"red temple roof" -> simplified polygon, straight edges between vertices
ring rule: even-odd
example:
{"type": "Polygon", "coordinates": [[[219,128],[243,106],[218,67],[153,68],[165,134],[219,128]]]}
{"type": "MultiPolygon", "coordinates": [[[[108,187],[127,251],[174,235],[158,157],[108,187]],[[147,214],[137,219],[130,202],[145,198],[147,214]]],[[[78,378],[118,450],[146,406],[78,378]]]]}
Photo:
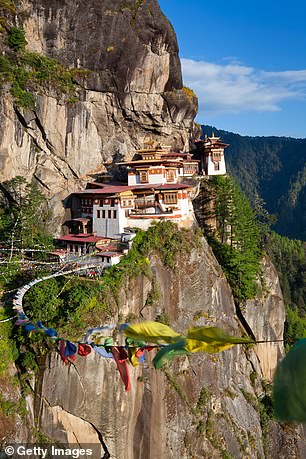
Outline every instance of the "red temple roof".
{"type": "Polygon", "coordinates": [[[68,234],[57,239],[61,241],[72,242],[91,243],[95,243],[103,239],[103,237],[95,236],[92,234],[86,234],[80,233],[82,234],[68,234]]]}

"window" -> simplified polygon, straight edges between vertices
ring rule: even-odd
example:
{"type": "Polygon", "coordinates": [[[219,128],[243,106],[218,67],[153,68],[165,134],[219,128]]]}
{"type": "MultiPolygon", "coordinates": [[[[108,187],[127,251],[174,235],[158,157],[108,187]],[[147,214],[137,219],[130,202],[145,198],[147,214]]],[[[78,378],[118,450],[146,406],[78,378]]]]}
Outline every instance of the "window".
{"type": "Polygon", "coordinates": [[[140,183],[147,183],[148,181],[148,172],[146,171],[140,171],[140,183]]]}
{"type": "Polygon", "coordinates": [[[213,151],[212,156],[213,161],[220,161],[221,159],[221,152],[214,152],[213,151]]]}
{"type": "Polygon", "coordinates": [[[113,218],[116,219],[117,217],[117,211],[115,210],[113,210],[113,218]]]}
{"type": "Polygon", "coordinates": [[[100,218],[100,210],[97,210],[97,218],[100,218]]]}
{"type": "Polygon", "coordinates": [[[184,174],[195,174],[196,172],[196,166],[193,164],[184,164],[184,174]]]}
{"type": "Polygon", "coordinates": [[[108,210],[108,218],[111,219],[111,210],[108,210]]]}
{"type": "Polygon", "coordinates": [[[175,174],[174,170],[167,170],[166,173],[166,178],[167,182],[173,182],[175,179],[175,174]]]}
{"type": "Polygon", "coordinates": [[[164,203],[167,204],[176,204],[177,202],[177,193],[168,193],[164,195],[164,203]]]}
{"type": "Polygon", "coordinates": [[[218,162],[214,162],[214,169],[215,171],[219,171],[220,169],[220,163],[218,162]]]}
{"type": "Polygon", "coordinates": [[[102,210],[102,218],[105,218],[105,210],[102,210]]]}

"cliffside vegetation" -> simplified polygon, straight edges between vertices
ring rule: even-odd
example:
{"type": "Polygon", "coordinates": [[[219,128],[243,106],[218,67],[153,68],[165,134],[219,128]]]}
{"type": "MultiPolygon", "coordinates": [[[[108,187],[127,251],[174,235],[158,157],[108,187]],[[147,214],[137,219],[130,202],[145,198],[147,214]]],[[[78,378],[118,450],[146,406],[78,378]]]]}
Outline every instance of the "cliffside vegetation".
{"type": "Polygon", "coordinates": [[[248,200],[235,181],[231,176],[216,176],[202,182],[202,191],[197,201],[198,211],[200,222],[204,227],[207,238],[230,283],[235,298],[239,301],[254,297],[258,291],[257,281],[260,270],[260,259],[261,255],[259,231],[256,214],[252,209],[248,200]]]}
{"type": "Polygon", "coordinates": [[[39,189],[37,185],[32,183],[28,183],[25,178],[18,176],[13,179],[3,183],[1,186],[2,193],[0,193],[0,240],[6,243],[5,248],[20,249],[37,247],[39,244],[44,246],[50,245],[52,240],[51,236],[48,232],[48,223],[51,217],[51,212],[48,208],[46,198],[39,189]]]}
{"type": "Polygon", "coordinates": [[[259,195],[266,203],[266,207],[270,214],[276,214],[277,219],[273,228],[282,235],[293,238],[306,240],[306,171],[305,167],[306,155],[306,139],[297,139],[282,137],[256,137],[242,136],[229,132],[216,129],[210,126],[202,126],[203,134],[211,135],[212,131],[221,136],[223,141],[231,145],[226,150],[226,159],[228,172],[235,177],[242,189],[246,193],[252,204],[254,204],[255,196],[259,195]]]}
{"type": "Polygon", "coordinates": [[[59,327],[62,333],[71,338],[79,337],[87,328],[111,319],[120,313],[117,307],[118,296],[120,288],[124,286],[127,280],[142,274],[152,278],[148,256],[153,252],[158,254],[166,267],[173,269],[180,254],[187,254],[200,243],[201,233],[197,231],[178,231],[176,225],[165,221],[151,227],[146,231],[139,230],[133,242],[132,248],[119,264],[107,269],[99,281],[94,281],[83,278],[65,278],[51,279],[34,287],[25,295],[25,307],[31,318],[38,320],[47,321],[49,326],[59,327]]]}
{"type": "Polygon", "coordinates": [[[286,308],[287,317],[286,318],[284,338],[287,345],[290,345],[297,339],[306,337],[306,243],[298,240],[294,240],[281,236],[274,232],[269,232],[266,239],[266,249],[278,271],[286,308]]]}
{"type": "Polygon", "coordinates": [[[67,102],[74,102],[78,101],[77,94],[77,85],[74,76],[81,72],[76,69],[69,70],[55,60],[47,57],[35,52],[27,52],[26,49],[27,42],[24,30],[20,27],[13,26],[3,29],[6,35],[4,42],[6,49],[0,57],[0,83],[2,91],[8,88],[14,98],[15,102],[18,107],[35,109],[35,96],[40,94],[49,95],[62,99],[67,102]]]}
{"type": "Polygon", "coordinates": [[[305,164],[306,156],[306,139],[300,139],[269,137],[254,137],[242,136],[225,131],[221,131],[209,126],[203,126],[203,134],[211,135],[212,131],[221,136],[223,141],[232,144],[226,151],[227,166],[229,171],[235,177],[250,200],[258,218],[261,249],[269,254],[279,273],[280,281],[286,306],[287,316],[285,327],[285,341],[289,346],[297,338],[306,337],[306,241],[306,229],[306,190],[305,186],[306,182],[305,164]],[[271,226],[280,232],[283,236],[271,230],[271,226]],[[287,237],[297,237],[304,240],[291,239],[287,237]]]}
{"type": "MultiPolygon", "coordinates": [[[[178,231],[176,225],[169,222],[162,222],[151,227],[147,232],[139,230],[128,255],[117,265],[106,270],[103,276],[97,281],[81,277],[65,276],[45,281],[29,290],[24,299],[24,309],[33,321],[40,320],[48,327],[56,327],[59,335],[69,339],[76,339],[82,336],[87,329],[108,321],[131,319],[121,316],[118,307],[118,294],[129,279],[142,274],[151,278],[152,274],[148,257],[153,253],[158,254],[166,267],[173,270],[179,257],[187,256],[192,249],[199,246],[202,235],[200,231],[178,231]]],[[[0,389],[6,395],[4,399],[0,399],[0,419],[5,426],[16,426],[16,416],[25,415],[25,409],[17,392],[9,394],[10,390],[22,380],[21,395],[30,389],[27,380],[29,371],[38,371],[44,356],[55,345],[43,334],[35,333],[31,334],[24,332],[22,327],[16,327],[10,322],[1,323],[0,336],[0,389]],[[12,363],[16,363],[20,373],[17,379],[8,375],[12,363]]],[[[19,263],[11,261],[6,268],[1,267],[1,278],[2,298],[0,308],[0,320],[12,316],[11,292],[6,293],[2,291],[15,288],[33,279],[50,273],[47,268],[41,269],[32,269],[23,265],[22,273],[19,263]]],[[[147,299],[148,306],[158,300],[158,293],[153,287],[147,299]]],[[[162,313],[160,319],[167,322],[167,317],[162,313]]]]}
{"type": "MultiPolygon", "coordinates": [[[[153,226],[147,231],[139,230],[133,244],[132,248],[119,264],[106,270],[100,280],[96,281],[82,277],[65,276],[48,280],[41,283],[29,290],[24,299],[24,307],[28,315],[33,321],[40,320],[46,325],[57,328],[60,334],[71,339],[79,338],[87,328],[99,325],[105,321],[114,320],[114,317],[121,315],[117,305],[119,291],[129,279],[142,274],[151,278],[150,264],[148,258],[153,252],[159,255],[164,265],[170,269],[175,267],[178,256],[187,256],[192,249],[199,246],[201,239],[201,232],[184,230],[178,231],[176,225],[165,221],[153,226]]],[[[3,288],[16,286],[20,285],[22,277],[24,283],[36,277],[48,274],[46,266],[42,269],[23,271],[21,277],[19,268],[7,279],[2,269],[1,284],[3,288]]],[[[30,348],[34,352],[32,362],[35,362],[37,347],[37,336],[31,337],[18,329],[12,329],[12,337],[22,344],[27,344],[27,354],[18,362],[24,365],[23,360],[25,356],[29,362],[30,348]]],[[[148,303],[156,300],[157,294],[153,287],[151,294],[148,298],[148,303]]],[[[11,303],[8,301],[5,310],[8,316],[11,312],[11,303]]],[[[4,298],[9,300],[10,296],[4,298]]]]}

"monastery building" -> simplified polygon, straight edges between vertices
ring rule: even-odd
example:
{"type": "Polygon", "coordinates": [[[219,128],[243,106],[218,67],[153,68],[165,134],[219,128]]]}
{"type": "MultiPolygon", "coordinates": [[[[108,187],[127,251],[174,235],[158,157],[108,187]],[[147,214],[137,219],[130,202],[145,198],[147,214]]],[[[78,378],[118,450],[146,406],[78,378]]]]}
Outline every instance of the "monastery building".
{"type": "MultiPolygon", "coordinates": [[[[72,219],[65,223],[66,229],[70,233],[58,239],[72,252],[85,253],[90,251],[101,239],[122,241],[125,237],[127,242],[132,236],[128,229],[136,228],[147,229],[155,221],[170,220],[185,228],[191,227],[195,221],[192,202],[198,191],[199,183],[196,176],[203,175],[217,175],[226,173],[223,150],[227,145],[222,143],[219,138],[213,136],[195,143],[202,159],[194,159],[190,153],[174,152],[171,148],[151,142],[145,145],[146,149],[136,150],[133,159],[119,164],[127,168],[128,178],[128,184],[103,183],[95,182],[89,183],[84,191],[73,193],[71,211],[72,219]]],[[[118,251],[103,249],[100,243],[100,251],[105,253],[106,260],[110,265],[113,257],[118,263],[118,251]]]]}

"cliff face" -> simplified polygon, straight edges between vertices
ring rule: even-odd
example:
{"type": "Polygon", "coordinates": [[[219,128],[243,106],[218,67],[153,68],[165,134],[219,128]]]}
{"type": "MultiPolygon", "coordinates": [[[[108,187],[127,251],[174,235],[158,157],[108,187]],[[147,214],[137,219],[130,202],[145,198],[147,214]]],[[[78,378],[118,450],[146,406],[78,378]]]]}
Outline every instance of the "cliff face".
{"type": "Polygon", "coordinates": [[[18,7],[17,23],[25,29],[27,42],[27,51],[34,51],[56,59],[66,67],[79,69],[74,79],[77,86],[78,100],[67,104],[56,93],[42,91],[36,97],[36,105],[34,110],[17,109],[9,93],[2,88],[0,112],[1,127],[0,140],[0,180],[4,181],[18,175],[33,177],[41,184],[51,200],[59,224],[63,213],[60,200],[81,186],[88,173],[103,170],[102,163],[129,157],[134,149],[143,145],[143,141],[155,139],[165,144],[171,144],[181,148],[188,145],[193,135],[193,121],[197,108],[197,100],[182,89],[181,70],[175,33],[155,0],[101,1],[61,1],[21,0],[18,7]]]}
{"type": "MultiPolygon", "coordinates": [[[[76,365],[64,365],[57,354],[52,354],[47,358],[46,365],[36,383],[32,415],[40,431],[55,440],[65,442],[102,444],[102,450],[108,451],[111,458],[121,459],[182,458],[258,458],[303,457],[306,447],[301,430],[282,426],[270,419],[264,399],[266,388],[262,381],[270,377],[283,350],[281,344],[267,344],[247,348],[238,345],[220,354],[195,354],[191,358],[182,357],[173,362],[165,371],[154,370],[150,360],[132,371],[132,391],[126,394],[113,361],[92,354],[85,358],[78,357],[76,365]]],[[[239,336],[244,332],[235,313],[235,307],[229,285],[204,239],[202,247],[193,251],[191,257],[182,256],[178,261],[175,271],[168,271],[155,256],[151,260],[153,280],[143,277],[132,279],[120,293],[118,308],[122,317],[132,314],[148,319],[154,319],[161,313],[168,317],[174,329],[184,333],[191,324],[220,326],[229,332],[239,336]],[[152,281],[159,292],[160,299],[156,304],[146,307],[146,300],[152,287],[152,281]]],[[[282,339],[284,310],[277,278],[269,262],[265,259],[266,288],[261,298],[246,305],[246,318],[256,338],[282,339]]]]}

